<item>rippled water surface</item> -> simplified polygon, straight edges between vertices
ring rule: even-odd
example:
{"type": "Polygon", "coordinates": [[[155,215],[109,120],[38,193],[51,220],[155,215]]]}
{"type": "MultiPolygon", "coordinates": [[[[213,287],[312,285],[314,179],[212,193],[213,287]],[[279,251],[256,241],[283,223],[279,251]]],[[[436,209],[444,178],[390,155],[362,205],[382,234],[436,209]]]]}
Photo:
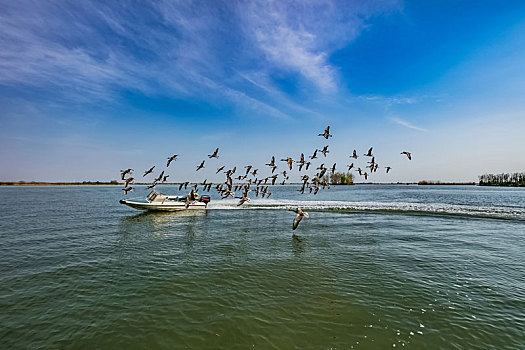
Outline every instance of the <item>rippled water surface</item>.
{"type": "MultiPolygon", "coordinates": [[[[119,204],[121,187],[104,186],[0,187],[0,340],[4,348],[87,348],[294,349],[382,349],[395,347],[421,349],[523,349],[525,345],[525,190],[519,189],[448,186],[367,186],[363,185],[322,190],[317,196],[299,194],[294,186],[275,187],[271,199],[253,199],[249,206],[237,207],[234,200],[219,201],[214,195],[208,210],[173,213],[143,213],[119,204]],[[294,215],[285,208],[301,204],[311,214],[296,229],[301,240],[293,239],[291,227],[294,215]]],[[[161,190],[174,195],[177,188],[166,186],[161,190]]],[[[138,189],[132,196],[145,196],[145,189],[138,189]]]]}

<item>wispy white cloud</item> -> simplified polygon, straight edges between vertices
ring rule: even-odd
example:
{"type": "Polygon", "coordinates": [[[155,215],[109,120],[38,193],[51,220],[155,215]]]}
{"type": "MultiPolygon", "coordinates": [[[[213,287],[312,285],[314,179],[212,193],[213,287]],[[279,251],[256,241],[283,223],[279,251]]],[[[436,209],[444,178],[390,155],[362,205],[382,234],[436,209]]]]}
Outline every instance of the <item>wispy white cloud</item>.
{"type": "MultiPolygon", "coordinates": [[[[273,83],[267,72],[255,71],[257,72],[238,72],[239,77],[245,80],[257,88],[262,92],[268,95],[271,100],[286,109],[303,114],[306,114],[315,117],[321,117],[321,113],[293,100],[273,83]]],[[[261,93],[258,94],[260,97],[261,93]]]]}
{"type": "Polygon", "coordinates": [[[287,98],[287,92],[270,84],[276,74],[287,77],[296,75],[313,84],[313,88],[326,93],[337,91],[338,71],[330,62],[330,55],[356,37],[363,27],[366,17],[393,7],[394,1],[379,1],[363,4],[358,1],[227,2],[223,3],[162,1],[125,6],[116,2],[103,3],[64,1],[59,3],[23,0],[4,3],[0,16],[0,85],[11,87],[34,87],[64,102],[95,103],[100,100],[116,101],[123,90],[135,90],[147,95],[160,95],[175,98],[207,96],[207,100],[224,99],[241,108],[248,108],[270,116],[289,118],[289,110],[300,110],[299,105],[287,98]],[[250,92],[246,87],[246,81],[262,90],[250,92]],[[253,77],[266,77],[266,82],[253,77]]]}
{"type": "Polygon", "coordinates": [[[413,104],[418,102],[420,100],[416,97],[412,96],[409,97],[405,96],[391,96],[371,95],[363,95],[356,98],[370,102],[374,102],[383,104],[387,106],[399,105],[408,104],[413,104]]]}
{"type": "Polygon", "coordinates": [[[247,36],[253,40],[255,47],[263,53],[268,62],[272,63],[276,69],[291,71],[300,75],[312,83],[323,92],[330,92],[337,89],[337,69],[329,63],[329,55],[335,50],[354,38],[362,25],[362,21],[357,15],[361,9],[357,5],[353,10],[348,12],[350,16],[341,21],[337,11],[343,10],[336,4],[330,1],[320,2],[299,2],[293,1],[277,2],[249,2],[240,7],[239,11],[247,36]]]}
{"type": "Polygon", "coordinates": [[[271,30],[265,29],[255,31],[255,37],[260,44],[260,48],[266,53],[268,59],[276,63],[282,68],[289,68],[294,69],[318,86],[320,90],[326,92],[335,90],[336,86],[336,69],[327,62],[328,54],[322,51],[316,52],[310,49],[313,45],[315,38],[312,34],[304,31],[296,31],[283,25],[279,25],[271,30]]]}
{"type": "Polygon", "coordinates": [[[328,93],[337,91],[339,77],[338,68],[330,63],[331,54],[355,39],[366,26],[366,19],[372,15],[399,8],[399,1],[337,1],[333,0],[317,1],[291,1],[254,1],[242,2],[239,8],[240,17],[248,38],[253,39],[254,46],[262,52],[267,60],[278,70],[287,70],[298,74],[312,83],[322,92],[328,93]]]}
{"type": "Polygon", "coordinates": [[[390,117],[389,119],[393,122],[399,125],[415,130],[425,132],[429,131],[428,130],[417,126],[407,121],[397,117],[390,117]]]}

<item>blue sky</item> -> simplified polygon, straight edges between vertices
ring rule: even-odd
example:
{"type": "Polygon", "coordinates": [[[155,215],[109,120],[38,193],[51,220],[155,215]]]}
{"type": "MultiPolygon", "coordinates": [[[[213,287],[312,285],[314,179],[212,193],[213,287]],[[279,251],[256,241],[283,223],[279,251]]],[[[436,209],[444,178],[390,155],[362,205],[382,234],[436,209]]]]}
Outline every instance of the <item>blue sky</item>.
{"type": "Polygon", "coordinates": [[[0,180],[116,180],[120,169],[133,168],[139,173],[153,165],[162,168],[168,155],[180,153],[180,158],[169,171],[171,181],[222,180],[214,173],[218,166],[264,165],[274,154],[278,159],[308,153],[329,143],[331,150],[324,163],[350,164],[348,156],[355,148],[362,154],[373,145],[377,163],[394,167],[391,173],[376,172],[370,181],[416,181],[420,180],[473,181],[482,173],[525,171],[525,124],[525,2],[519,1],[122,1],[0,1],[0,180]],[[207,162],[207,168],[196,173],[194,168],[218,146],[221,158],[207,162]],[[330,124],[333,137],[328,143],[316,135],[330,124]],[[415,156],[410,163],[398,153],[407,149],[415,156]]]}

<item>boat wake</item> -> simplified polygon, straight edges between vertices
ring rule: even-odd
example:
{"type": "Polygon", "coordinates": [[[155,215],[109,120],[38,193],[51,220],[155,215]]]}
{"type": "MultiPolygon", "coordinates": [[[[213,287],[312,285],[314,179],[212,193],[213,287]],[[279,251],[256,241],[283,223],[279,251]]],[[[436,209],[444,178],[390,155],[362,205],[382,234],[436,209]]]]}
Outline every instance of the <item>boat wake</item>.
{"type": "Polygon", "coordinates": [[[238,200],[227,199],[227,200],[212,202],[207,208],[217,210],[281,210],[296,207],[300,207],[306,210],[315,211],[331,211],[345,213],[381,213],[419,215],[447,215],[501,219],[519,220],[525,221],[525,208],[513,207],[498,207],[476,206],[452,204],[441,203],[393,202],[362,202],[340,201],[310,201],[271,199],[256,199],[247,204],[241,206],[237,206],[238,200]]]}

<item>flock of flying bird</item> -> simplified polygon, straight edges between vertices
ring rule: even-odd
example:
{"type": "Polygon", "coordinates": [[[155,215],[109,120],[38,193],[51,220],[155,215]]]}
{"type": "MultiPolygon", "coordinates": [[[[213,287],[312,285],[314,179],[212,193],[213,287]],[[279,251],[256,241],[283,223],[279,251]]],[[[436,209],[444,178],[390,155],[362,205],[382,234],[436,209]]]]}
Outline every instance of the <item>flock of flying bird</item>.
{"type": "MultiPolygon", "coordinates": [[[[238,206],[251,201],[247,194],[252,191],[256,197],[269,198],[272,194],[269,190],[269,185],[275,185],[279,177],[281,186],[286,184],[295,163],[298,172],[308,171],[314,160],[322,156],[317,154],[319,151],[324,159],[330,151],[328,144],[321,149],[315,149],[312,155],[307,157],[302,152],[298,161],[290,157],[279,160],[286,163],[286,167],[282,172],[274,173],[279,168],[273,155],[271,161],[265,164],[272,175],[264,177],[258,177],[259,169],[252,165],[244,166],[245,171],[237,171],[237,167],[225,170],[225,165],[221,166],[216,170],[216,174],[223,172],[226,178],[225,182],[217,183],[207,182],[207,179],[200,183],[183,182],[179,184],[179,191],[187,188],[189,184],[195,193],[199,186],[203,186],[203,191],[209,192],[213,187],[220,195],[222,199],[231,198],[239,199],[238,206]],[[240,196],[235,195],[238,191],[242,192],[240,196]]],[[[299,192],[303,194],[307,192],[316,195],[321,188],[330,188],[329,176],[336,173],[336,162],[329,168],[323,163],[316,168],[315,174],[309,175],[305,173],[301,178],[302,185],[299,192]]],[[[366,180],[370,175],[378,170],[379,166],[375,161],[375,157],[372,152],[374,147],[370,147],[369,151],[362,155],[370,158],[365,167],[354,169],[354,162],[346,166],[349,172],[353,169],[366,180]]],[[[128,185],[134,184],[133,169],[121,170],[121,178],[124,182],[123,190],[126,196],[134,188],[128,185]]],[[[308,213],[300,208],[290,209],[296,213],[292,227],[294,231],[303,217],[308,217],[308,213]]],[[[154,188],[157,184],[167,182],[169,175],[165,175],[166,170],[163,169],[147,188],[154,188]]],[[[330,126],[327,126],[323,133],[317,134],[327,140],[332,136],[330,132],[330,126]]],[[[178,153],[167,158],[166,169],[178,158],[178,153]]],[[[219,158],[219,147],[214,152],[208,155],[208,159],[219,158]]],[[[155,166],[153,166],[144,172],[143,178],[153,173],[155,166]]],[[[196,171],[203,169],[205,164],[205,159],[196,167],[196,171]]],[[[359,157],[355,148],[350,158],[357,160],[359,157]]],[[[404,151],[400,153],[407,156],[408,160],[412,159],[411,152],[404,151]]],[[[393,167],[385,166],[387,174],[393,167]]]]}

